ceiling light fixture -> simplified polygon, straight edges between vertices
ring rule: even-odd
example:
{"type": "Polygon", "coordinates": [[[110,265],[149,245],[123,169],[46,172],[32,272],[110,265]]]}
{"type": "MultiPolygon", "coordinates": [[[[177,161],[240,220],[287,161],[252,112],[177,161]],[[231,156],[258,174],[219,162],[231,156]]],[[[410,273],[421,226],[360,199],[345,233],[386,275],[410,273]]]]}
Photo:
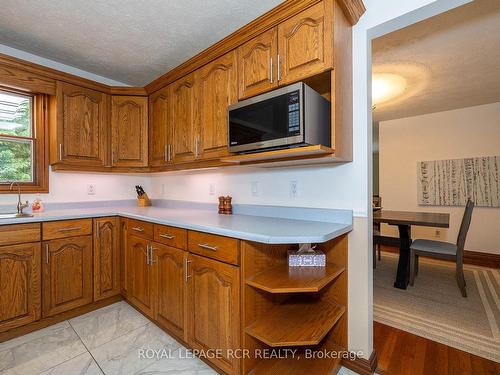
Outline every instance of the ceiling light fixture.
{"type": "Polygon", "coordinates": [[[374,73],[372,76],[372,107],[375,107],[381,104],[389,101],[403,94],[407,87],[407,83],[406,79],[399,75],[391,73],[374,73]]]}

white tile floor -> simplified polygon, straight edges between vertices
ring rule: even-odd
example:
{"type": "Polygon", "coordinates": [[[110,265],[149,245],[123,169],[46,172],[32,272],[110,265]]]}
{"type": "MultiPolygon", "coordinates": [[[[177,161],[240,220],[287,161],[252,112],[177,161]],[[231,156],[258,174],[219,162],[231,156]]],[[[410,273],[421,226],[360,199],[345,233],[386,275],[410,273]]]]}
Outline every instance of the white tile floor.
{"type": "MultiPolygon", "coordinates": [[[[197,374],[202,375],[215,374],[217,373],[198,358],[179,358],[178,354],[184,349],[181,344],[168,335],[126,303],[122,301],[95,311],[0,344],[0,375],[33,375],[37,374],[50,375],[86,375],[179,374],[197,374]],[[166,350],[161,353],[172,353],[171,358],[140,358],[139,349],[147,349],[166,350]]],[[[342,367],[340,374],[349,375],[354,373],[342,367]]]]}

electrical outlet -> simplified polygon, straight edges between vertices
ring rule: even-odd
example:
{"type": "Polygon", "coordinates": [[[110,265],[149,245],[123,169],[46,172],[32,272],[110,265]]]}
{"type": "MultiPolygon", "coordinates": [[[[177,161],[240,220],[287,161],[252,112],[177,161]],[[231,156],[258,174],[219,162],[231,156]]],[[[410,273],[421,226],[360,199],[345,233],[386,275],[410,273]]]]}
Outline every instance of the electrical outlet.
{"type": "Polygon", "coordinates": [[[290,181],[290,197],[292,198],[296,198],[298,195],[298,181],[290,181]]]}
{"type": "Polygon", "coordinates": [[[209,195],[215,195],[216,190],[216,186],[215,183],[210,183],[209,186],[209,195]]]}
{"type": "Polygon", "coordinates": [[[251,184],[251,195],[255,197],[259,196],[259,183],[256,181],[252,181],[251,184]]]}
{"type": "Polygon", "coordinates": [[[162,186],[161,194],[164,195],[165,195],[166,191],[166,185],[164,184],[160,185],[162,186]]]}
{"type": "Polygon", "coordinates": [[[441,238],[441,230],[437,229],[435,231],[435,237],[437,238],[441,238]]]}
{"type": "Polygon", "coordinates": [[[87,185],[87,195],[96,195],[96,185],[92,184],[88,184],[90,185],[87,185]]]}

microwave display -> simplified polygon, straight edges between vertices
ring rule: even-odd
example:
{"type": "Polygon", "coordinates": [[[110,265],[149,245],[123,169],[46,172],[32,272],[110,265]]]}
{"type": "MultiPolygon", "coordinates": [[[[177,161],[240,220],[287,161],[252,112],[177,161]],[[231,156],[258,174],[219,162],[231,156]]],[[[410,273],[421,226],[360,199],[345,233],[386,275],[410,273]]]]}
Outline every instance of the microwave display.
{"type": "Polygon", "coordinates": [[[245,144],[262,142],[296,136],[301,134],[301,116],[300,91],[296,90],[267,100],[251,104],[241,108],[230,111],[229,121],[231,130],[230,135],[230,146],[235,146],[245,144]]]}

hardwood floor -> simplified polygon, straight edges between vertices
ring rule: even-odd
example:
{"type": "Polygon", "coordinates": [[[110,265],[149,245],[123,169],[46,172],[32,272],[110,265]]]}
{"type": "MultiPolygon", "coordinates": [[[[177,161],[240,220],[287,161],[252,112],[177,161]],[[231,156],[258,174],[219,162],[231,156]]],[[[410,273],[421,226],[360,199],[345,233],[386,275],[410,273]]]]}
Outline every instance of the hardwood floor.
{"type": "Polygon", "coordinates": [[[374,322],[374,347],[378,356],[378,364],[377,373],[382,375],[429,374],[437,375],[446,374],[458,374],[463,375],[472,374],[476,375],[487,374],[500,374],[500,364],[436,342],[398,329],[374,322]]]}

